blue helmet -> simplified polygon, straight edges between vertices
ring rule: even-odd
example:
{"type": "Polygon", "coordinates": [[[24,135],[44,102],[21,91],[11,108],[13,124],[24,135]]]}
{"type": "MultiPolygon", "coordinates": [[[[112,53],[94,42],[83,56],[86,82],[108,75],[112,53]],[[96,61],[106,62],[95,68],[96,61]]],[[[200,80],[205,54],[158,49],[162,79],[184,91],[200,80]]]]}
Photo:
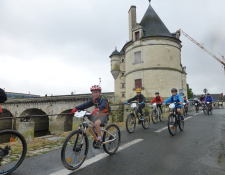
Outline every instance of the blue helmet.
{"type": "Polygon", "coordinates": [[[159,92],[155,92],[155,94],[159,94],[159,92]]]}
{"type": "Polygon", "coordinates": [[[186,98],[186,96],[183,96],[183,98],[186,98]]]}

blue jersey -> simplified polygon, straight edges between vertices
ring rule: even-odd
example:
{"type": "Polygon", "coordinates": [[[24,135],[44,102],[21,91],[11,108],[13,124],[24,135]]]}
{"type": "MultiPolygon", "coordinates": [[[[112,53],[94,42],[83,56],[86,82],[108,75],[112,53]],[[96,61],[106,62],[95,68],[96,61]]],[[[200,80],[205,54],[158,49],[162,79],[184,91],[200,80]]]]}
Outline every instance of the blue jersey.
{"type": "Polygon", "coordinates": [[[212,96],[207,97],[209,96],[207,96],[204,101],[209,102],[213,102],[214,100],[212,96]]]}
{"type": "Polygon", "coordinates": [[[173,95],[165,101],[163,102],[166,103],[172,103],[176,102],[178,104],[175,104],[175,108],[180,108],[184,107],[180,104],[179,103],[179,102],[183,102],[183,101],[180,95],[178,94],[174,96],[173,95]]]}

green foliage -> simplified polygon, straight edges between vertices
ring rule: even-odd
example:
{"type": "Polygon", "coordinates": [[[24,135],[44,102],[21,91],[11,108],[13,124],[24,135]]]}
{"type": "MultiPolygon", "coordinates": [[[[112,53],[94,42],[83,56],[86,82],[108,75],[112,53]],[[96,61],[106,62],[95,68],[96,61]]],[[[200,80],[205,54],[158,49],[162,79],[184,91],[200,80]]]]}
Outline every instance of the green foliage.
{"type": "Polygon", "coordinates": [[[188,97],[187,98],[189,99],[193,97],[193,93],[192,88],[189,87],[189,84],[187,84],[187,95],[188,97]]]}

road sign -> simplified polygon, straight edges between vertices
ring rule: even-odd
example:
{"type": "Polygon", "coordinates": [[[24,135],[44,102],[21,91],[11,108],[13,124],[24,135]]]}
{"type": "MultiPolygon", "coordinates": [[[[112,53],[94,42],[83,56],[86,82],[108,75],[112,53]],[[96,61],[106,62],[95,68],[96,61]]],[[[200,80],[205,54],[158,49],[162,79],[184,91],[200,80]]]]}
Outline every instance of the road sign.
{"type": "Polygon", "coordinates": [[[184,96],[184,93],[180,93],[180,96],[184,96]]]}
{"type": "Polygon", "coordinates": [[[209,91],[205,88],[203,91],[205,94],[209,91]]]}

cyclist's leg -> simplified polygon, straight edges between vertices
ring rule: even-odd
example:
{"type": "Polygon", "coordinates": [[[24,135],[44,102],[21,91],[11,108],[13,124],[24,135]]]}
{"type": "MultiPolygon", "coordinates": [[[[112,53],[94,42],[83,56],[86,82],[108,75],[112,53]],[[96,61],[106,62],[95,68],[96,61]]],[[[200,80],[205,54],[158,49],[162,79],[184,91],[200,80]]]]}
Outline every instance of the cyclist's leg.
{"type": "Polygon", "coordinates": [[[181,107],[178,107],[177,109],[177,113],[178,113],[182,120],[184,120],[184,118],[182,114],[181,107]]]}
{"type": "Polygon", "coordinates": [[[162,104],[158,104],[159,109],[160,107],[161,114],[163,114],[162,108],[162,104]]]}
{"type": "Polygon", "coordinates": [[[145,106],[145,104],[141,104],[140,106],[139,104],[139,110],[141,115],[141,119],[143,119],[143,115],[142,108],[146,107],[145,106]]]}

